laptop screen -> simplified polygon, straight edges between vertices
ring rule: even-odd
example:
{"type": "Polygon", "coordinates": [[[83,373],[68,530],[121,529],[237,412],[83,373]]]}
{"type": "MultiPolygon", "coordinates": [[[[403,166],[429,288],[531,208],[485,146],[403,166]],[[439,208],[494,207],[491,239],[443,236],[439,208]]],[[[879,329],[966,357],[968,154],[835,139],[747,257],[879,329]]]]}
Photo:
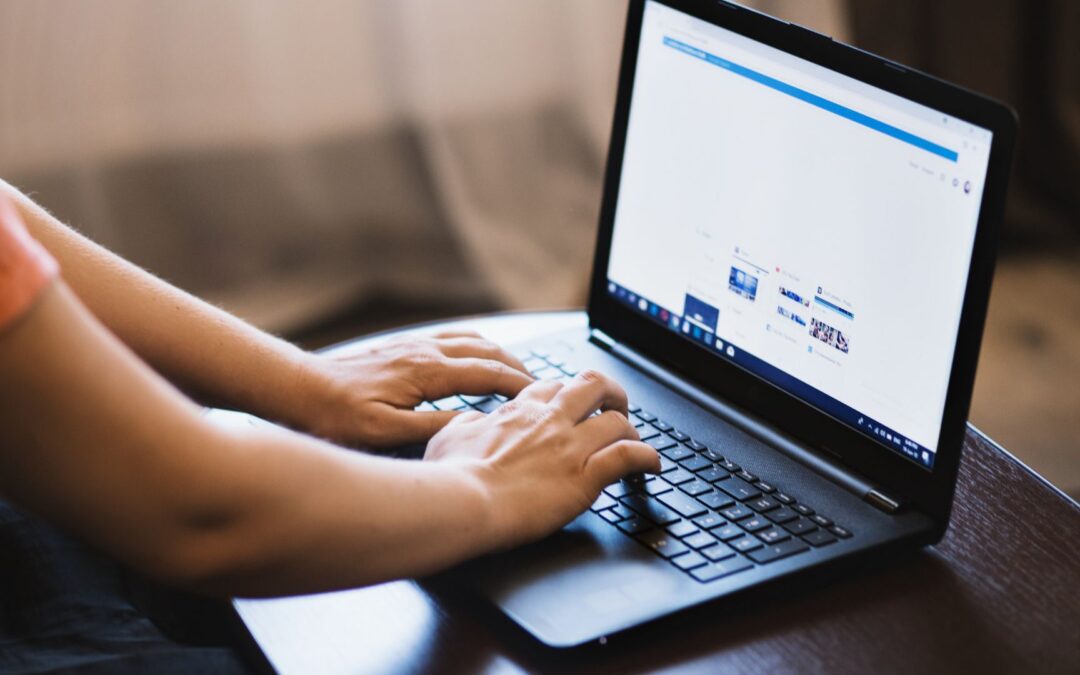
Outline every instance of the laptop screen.
{"type": "Polygon", "coordinates": [[[607,273],[609,294],[703,348],[770,382],[928,469],[934,464],[992,139],[991,132],[656,3],[648,2],[644,13],[607,273]]]}

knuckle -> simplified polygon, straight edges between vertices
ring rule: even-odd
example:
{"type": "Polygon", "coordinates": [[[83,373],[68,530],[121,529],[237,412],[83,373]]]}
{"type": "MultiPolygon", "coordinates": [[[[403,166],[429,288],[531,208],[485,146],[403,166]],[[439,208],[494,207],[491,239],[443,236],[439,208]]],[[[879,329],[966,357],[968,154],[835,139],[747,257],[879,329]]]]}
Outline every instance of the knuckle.
{"type": "Polygon", "coordinates": [[[606,378],[598,371],[588,368],[579,372],[578,377],[585,382],[594,383],[602,383],[606,378]]]}

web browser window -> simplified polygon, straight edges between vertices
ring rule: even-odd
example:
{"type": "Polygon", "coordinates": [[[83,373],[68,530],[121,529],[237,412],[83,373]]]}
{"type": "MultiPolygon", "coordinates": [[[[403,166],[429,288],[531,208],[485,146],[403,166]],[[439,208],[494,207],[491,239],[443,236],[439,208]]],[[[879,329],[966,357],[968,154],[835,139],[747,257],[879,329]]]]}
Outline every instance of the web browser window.
{"type": "Polygon", "coordinates": [[[991,132],[753,41],[651,1],[645,7],[611,247],[607,288],[615,297],[700,345],[777,385],[925,467],[933,467],[992,139],[991,132]]]}

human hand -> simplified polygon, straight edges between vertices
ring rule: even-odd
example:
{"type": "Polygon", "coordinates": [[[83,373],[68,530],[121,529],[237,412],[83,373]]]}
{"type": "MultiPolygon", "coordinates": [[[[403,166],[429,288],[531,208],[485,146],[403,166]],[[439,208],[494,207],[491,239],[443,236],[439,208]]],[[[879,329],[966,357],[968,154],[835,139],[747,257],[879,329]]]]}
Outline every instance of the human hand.
{"type": "Polygon", "coordinates": [[[595,371],[585,370],[566,384],[548,381],[534,382],[516,397],[488,415],[476,412],[463,413],[446,425],[428,444],[424,460],[466,463],[478,475],[488,495],[496,541],[507,547],[531,541],[551,533],[589,507],[605,486],[632,472],[659,472],[659,457],[655,450],[639,440],[639,435],[627,418],[627,396],[616,383],[595,371]]]}
{"type": "Polygon", "coordinates": [[[306,354],[302,370],[305,382],[300,391],[315,392],[306,398],[296,422],[305,429],[327,439],[376,447],[386,447],[426,441],[458,414],[451,411],[414,411],[415,407],[425,400],[435,400],[455,394],[483,394],[498,393],[512,398],[534,381],[522,363],[500,347],[471,331],[441,333],[431,337],[407,336],[388,340],[369,348],[342,356],[306,354]]]}

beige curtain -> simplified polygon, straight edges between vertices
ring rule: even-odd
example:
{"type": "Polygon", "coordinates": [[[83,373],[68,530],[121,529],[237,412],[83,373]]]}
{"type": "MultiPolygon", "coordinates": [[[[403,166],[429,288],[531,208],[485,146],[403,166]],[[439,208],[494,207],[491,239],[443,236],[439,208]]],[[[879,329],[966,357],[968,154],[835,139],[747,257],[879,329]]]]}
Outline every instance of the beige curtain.
{"type": "MultiPolygon", "coordinates": [[[[333,312],[348,303],[382,293],[435,300],[469,299],[509,307],[565,305],[581,302],[590,261],[625,8],[622,0],[20,0],[0,4],[0,175],[34,192],[53,211],[97,239],[176,282],[240,311],[260,324],[279,331],[333,312]]],[[[840,0],[775,0],[759,6],[845,38],[846,26],[840,0]]]]}

